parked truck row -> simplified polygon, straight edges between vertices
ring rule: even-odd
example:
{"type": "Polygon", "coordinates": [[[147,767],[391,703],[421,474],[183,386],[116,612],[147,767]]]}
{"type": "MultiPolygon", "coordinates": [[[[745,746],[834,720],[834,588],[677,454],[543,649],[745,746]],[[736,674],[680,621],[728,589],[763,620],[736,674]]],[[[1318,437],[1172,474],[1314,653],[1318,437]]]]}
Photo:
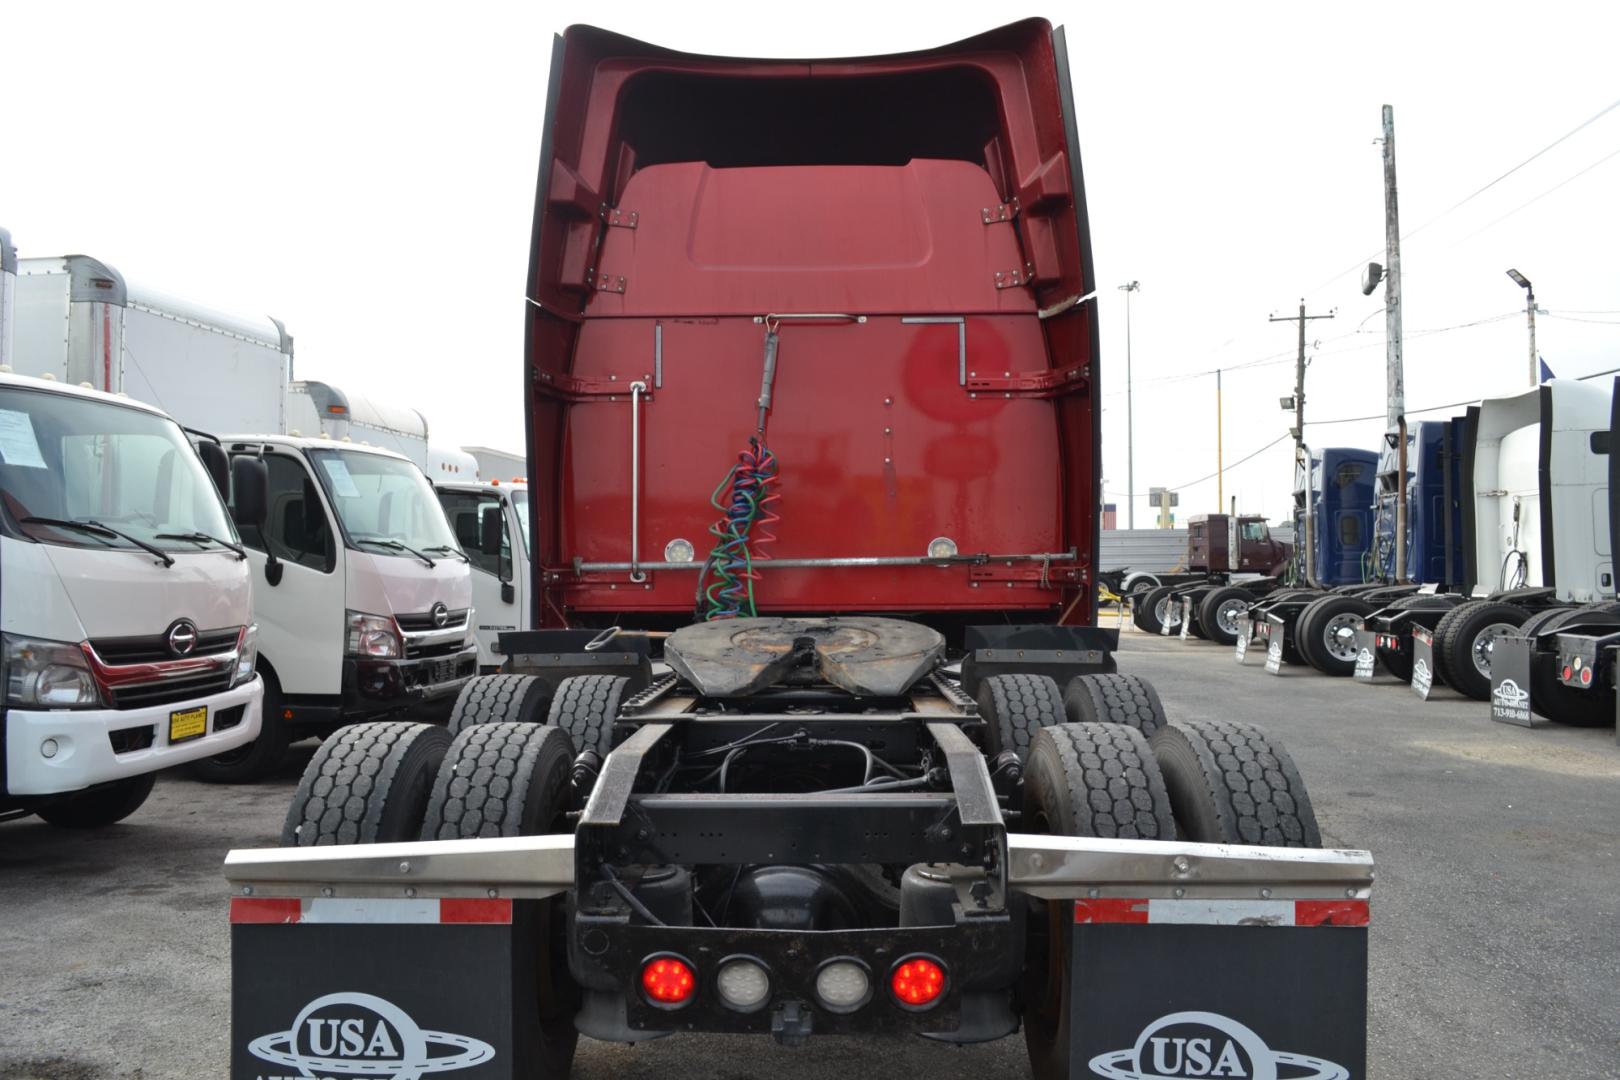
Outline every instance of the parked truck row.
{"type": "MultiPolygon", "coordinates": [[[[1304,663],[1328,674],[1369,679],[1386,672],[1426,697],[1438,685],[1491,704],[1497,718],[1529,723],[1536,714],[1565,723],[1586,725],[1614,723],[1614,651],[1620,612],[1614,566],[1612,454],[1618,390],[1596,382],[1565,378],[1514,396],[1483,401],[1455,418],[1415,423],[1408,431],[1405,514],[1396,514],[1399,448],[1389,444],[1378,456],[1340,457],[1341,467],[1377,462],[1376,490],[1353,487],[1360,509],[1337,508],[1313,519],[1317,535],[1343,547],[1334,554],[1315,542],[1299,588],[1280,589],[1248,606],[1235,645],[1239,659],[1264,651],[1268,669],[1304,663]],[[1361,571],[1350,575],[1350,545],[1367,523],[1361,571]],[[1395,531],[1404,520],[1406,575],[1396,575],[1395,531]],[[1498,665],[1504,648],[1512,657],[1510,674],[1498,665]]],[[[1314,483],[1295,496],[1331,508],[1333,484],[1314,483]]]]}
{"type": "Polygon", "coordinates": [[[127,283],[114,268],[85,256],[19,260],[8,234],[0,233],[0,342],[9,404],[0,414],[7,561],[0,575],[7,657],[6,758],[0,813],[36,813],[58,824],[105,825],[135,810],[150,790],[156,770],[182,764],[207,781],[249,781],[273,772],[291,740],[328,737],[345,724],[391,715],[445,715],[473,674],[499,666],[494,631],[524,626],[521,561],[510,554],[527,541],[526,501],[510,487],[483,502],[492,512],[455,532],[446,509],[462,510],[463,496],[430,483],[477,485],[477,458],[430,442],[425,418],[323,382],[293,379],[293,340],[279,320],[238,316],[127,283]],[[185,453],[164,441],[178,431],[185,453]]]}

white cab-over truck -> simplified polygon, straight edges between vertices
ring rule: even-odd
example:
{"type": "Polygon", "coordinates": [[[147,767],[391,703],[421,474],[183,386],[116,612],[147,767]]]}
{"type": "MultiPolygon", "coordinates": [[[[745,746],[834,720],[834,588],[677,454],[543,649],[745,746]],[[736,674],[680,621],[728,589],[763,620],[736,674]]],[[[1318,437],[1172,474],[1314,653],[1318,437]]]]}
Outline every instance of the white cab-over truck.
{"type": "Polygon", "coordinates": [[[200,778],[226,782],[251,780],[274,770],[291,740],[328,734],[344,724],[410,712],[447,711],[464,683],[477,672],[478,658],[468,558],[452,533],[433,490],[418,465],[391,451],[328,439],[275,435],[228,435],[221,438],[233,459],[263,460],[268,472],[268,511],[263,526],[243,528],[259,624],[259,670],[264,679],[266,706],[262,733],[253,743],[195,765],[200,778]]]}
{"type": "Polygon", "coordinates": [[[154,408],[90,389],[0,372],[0,622],[3,626],[4,762],[0,817],[36,813],[53,824],[84,827],[111,824],[141,806],[161,769],[235,750],[256,737],[260,727],[261,684],[254,676],[255,638],[249,568],[220,490],[234,485],[241,522],[263,520],[264,471],[252,460],[230,467],[219,444],[204,439],[195,449],[176,422],[154,408]]]}
{"type": "Polygon", "coordinates": [[[493,480],[482,483],[437,483],[435,487],[457,541],[471,558],[472,602],[477,615],[476,633],[481,671],[498,670],[506,658],[499,641],[499,634],[532,628],[532,606],[529,576],[529,492],[526,484],[493,480]]]}

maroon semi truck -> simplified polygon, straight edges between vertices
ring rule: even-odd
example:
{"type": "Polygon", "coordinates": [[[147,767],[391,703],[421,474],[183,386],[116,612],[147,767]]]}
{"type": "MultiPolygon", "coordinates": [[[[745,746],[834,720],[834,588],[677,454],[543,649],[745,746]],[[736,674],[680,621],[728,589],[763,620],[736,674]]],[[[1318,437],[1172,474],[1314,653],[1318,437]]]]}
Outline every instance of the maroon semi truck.
{"type": "Polygon", "coordinates": [[[1133,618],[1138,628],[1150,633],[1170,633],[1186,622],[1199,635],[1229,645],[1235,641],[1238,621],[1248,604],[1281,586],[1293,558],[1293,545],[1273,538],[1263,515],[1198,514],[1189,518],[1185,570],[1160,574],[1145,572],[1119,574],[1118,594],[1133,599],[1133,618]]]}
{"type": "Polygon", "coordinates": [[[1037,1078],[1193,1074],[1201,1055],[1234,1075],[1275,1075],[1279,1062],[1333,1076],[1364,1075],[1369,855],[1323,848],[1302,778],[1276,740],[1242,722],[1167,720],[1151,685],[1114,670],[1115,636],[1094,626],[1101,366],[1070,57],[1062,32],[1032,19],[924,53],[817,61],[685,55],[588,27],[572,27],[554,46],[527,293],[522,397],[528,422],[537,628],[503,636],[504,671],[469,683],[447,726],[359,724],[323,743],[298,786],[278,849],[233,852],[233,1073],[565,1077],[580,1037],[628,1043],[689,1031],[765,1036],[796,1046],[824,1033],[976,1043],[1022,1033],[1037,1078]]]}

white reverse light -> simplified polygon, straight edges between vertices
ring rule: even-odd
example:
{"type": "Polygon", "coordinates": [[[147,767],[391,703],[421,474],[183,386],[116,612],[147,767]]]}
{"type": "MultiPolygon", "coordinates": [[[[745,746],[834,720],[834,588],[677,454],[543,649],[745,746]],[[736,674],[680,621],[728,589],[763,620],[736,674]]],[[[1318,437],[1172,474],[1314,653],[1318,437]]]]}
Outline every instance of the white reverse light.
{"type": "Polygon", "coordinates": [[[815,985],[817,995],[828,1008],[837,1011],[850,1011],[864,1003],[870,995],[870,981],[867,971],[858,963],[848,960],[838,960],[825,965],[818,972],[815,985]]]}
{"type": "Polygon", "coordinates": [[[740,1011],[751,1011],[763,1005],[769,996],[770,988],[769,976],[762,966],[752,960],[738,959],[725,962],[720,968],[716,980],[716,989],[723,1002],[730,1008],[740,1011]]]}

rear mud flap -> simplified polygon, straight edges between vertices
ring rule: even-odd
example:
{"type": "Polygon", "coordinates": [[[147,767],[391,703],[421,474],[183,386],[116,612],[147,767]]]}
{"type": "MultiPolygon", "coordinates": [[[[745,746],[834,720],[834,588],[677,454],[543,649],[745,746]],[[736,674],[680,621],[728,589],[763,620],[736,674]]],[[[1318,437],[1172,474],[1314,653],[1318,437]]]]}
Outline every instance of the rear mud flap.
{"type": "Polygon", "coordinates": [[[235,1080],[318,1077],[402,1078],[444,1073],[458,1080],[506,1080],[531,1077],[535,1051],[530,1044],[539,1008],[531,960],[527,974],[514,958],[535,956],[541,901],[424,899],[301,900],[234,898],[232,902],[232,1003],[230,1076],[235,1080]]]}
{"type": "Polygon", "coordinates": [[[1373,631],[1363,629],[1356,631],[1357,656],[1352,677],[1362,680],[1372,680],[1379,672],[1379,665],[1377,659],[1376,636],[1373,631]]]}
{"type": "Polygon", "coordinates": [[[1235,645],[1234,656],[1237,663],[1241,665],[1246,662],[1251,639],[1255,632],[1254,628],[1255,624],[1253,619],[1245,619],[1240,626],[1235,645]]]}
{"type": "Polygon", "coordinates": [[[1491,663],[1491,716],[1493,720],[1525,727],[1540,727],[1545,723],[1534,715],[1531,702],[1531,643],[1529,639],[1509,636],[1498,638],[1493,645],[1491,663]]]}
{"type": "Polygon", "coordinates": [[[1155,1077],[1299,1077],[1362,1080],[1366,1075],[1367,961],[1367,901],[1283,901],[1103,900],[1077,902],[1072,946],[1069,1078],[1122,1080],[1155,1077]]]}
{"type": "Polygon", "coordinates": [[[1414,626],[1412,633],[1413,664],[1410,684],[1412,689],[1421,699],[1426,700],[1430,697],[1435,681],[1435,662],[1432,631],[1420,626],[1414,626]]]}

